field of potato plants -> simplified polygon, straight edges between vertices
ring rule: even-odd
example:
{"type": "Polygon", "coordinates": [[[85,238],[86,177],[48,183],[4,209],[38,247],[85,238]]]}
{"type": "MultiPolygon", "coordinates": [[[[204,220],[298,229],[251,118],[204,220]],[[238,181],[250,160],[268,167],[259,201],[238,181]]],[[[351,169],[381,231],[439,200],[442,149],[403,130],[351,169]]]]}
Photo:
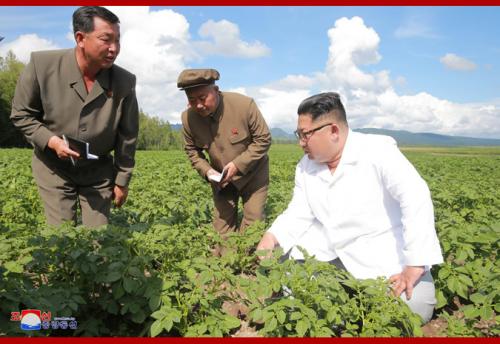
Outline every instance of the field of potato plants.
{"type": "Polygon", "coordinates": [[[500,270],[499,255],[500,219],[500,148],[410,148],[402,150],[429,184],[435,208],[436,225],[446,262],[432,270],[436,283],[438,304],[432,321],[424,326],[402,301],[389,295],[387,282],[382,279],[358,281],[331,265],[308,259],[301,265],[289,260],[280,263],[280,251],[271,259],[259,263],[254,249],[262,234],[279,213],[285,209],[291,197],[295,165],[301,157],[301,151],[295,145],[273,145],[271,152],[271,179],[266,222],[253,225],[243,234],[235,234],[227,240],[228,253],[222,257],[213,256],[213,248],[222,241],[211,228],[212,199],[210,189],[191,167],[182,151],[142,151],[137,153],[137,166],[126,205],[112,212],[112,225],[94,230],[67,225],[60,228],[50,228],[44,224],[43,209],[30,171],[31,150],[0,149],[0,335],[17,336],[215,336],[232,337],[415,336],[500,336],[500,270]],[[73,317],[77,323],[77,329],[51,328],[28,332],[21,329],[18,321],[12,320],[12,312],[35,309],[51,313],[52,317],[73,317]]]}

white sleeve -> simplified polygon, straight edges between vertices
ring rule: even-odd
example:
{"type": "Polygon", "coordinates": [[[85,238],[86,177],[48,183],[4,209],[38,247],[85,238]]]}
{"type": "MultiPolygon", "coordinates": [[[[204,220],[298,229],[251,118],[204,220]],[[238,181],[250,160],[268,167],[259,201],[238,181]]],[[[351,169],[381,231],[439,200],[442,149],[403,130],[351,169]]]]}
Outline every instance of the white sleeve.
{"type": "Polygon", "coordinates": [[[297,245],[300,238],[311,226],[314,223],[315,217],[308,203],[304,187],[304,176],[303,167],[300,162],[297,166],[295,176],[295,184],[292,199],[287,208],[283,213],[279,215],[268,230],[271,233],[275,236],[279,244],[283,249],[286,252],[295,245],[297,245]]]}
{"type": "Polygon", "coordinates": [[[434,224],[434,211],[429,189],[426,183],[421,177],[413,166],[399,150],[394,140],[392,140],[392,144],[384,145],[380,168],[382,172],[382,179],[386,188],[392,197],[399,203],[402,217],[401,220],[403,227],[403,236],[404,242],[403,253],[406,265],[413,266],[432,265],[442,263],[443,259],[434,224]]]}

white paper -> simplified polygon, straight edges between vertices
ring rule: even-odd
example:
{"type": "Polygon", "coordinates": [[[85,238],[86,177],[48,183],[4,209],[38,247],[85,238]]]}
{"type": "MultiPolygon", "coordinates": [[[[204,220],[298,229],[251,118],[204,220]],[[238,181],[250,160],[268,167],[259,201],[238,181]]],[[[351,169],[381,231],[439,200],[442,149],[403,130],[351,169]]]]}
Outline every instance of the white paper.
{"type": "Polygon", "coordinates": [[[87,159],[94,160],[100,159],[99,158],[97,155],[91,154],[89,150],[89,146],[90,146],[88,142],[86,144],[86,151],[87,159]]]}
{"type": "Polygon", "coordinates": [[[226,173],[226,169],[225,171],[224,169],[222,173],[212,174],[208,176],[208,179],[216,182],[219,183],[224,179],[226,173]]]}

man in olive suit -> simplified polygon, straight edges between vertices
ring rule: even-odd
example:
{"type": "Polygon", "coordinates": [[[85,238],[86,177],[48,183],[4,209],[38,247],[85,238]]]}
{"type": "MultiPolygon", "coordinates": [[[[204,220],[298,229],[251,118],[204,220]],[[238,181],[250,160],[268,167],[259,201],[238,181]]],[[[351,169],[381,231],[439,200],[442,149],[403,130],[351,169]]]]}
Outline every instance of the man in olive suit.
{"type": "Polygon", "coordinates": [[[119,208],[125,201],[128,194],[128,186],[135,162],[134,158],[138,131],[138,107],[135,91],[136,76],[113,64],[120,51],[120,30],[118,17],[103,7],[81,7],[73,13],[73,29],[77,47],[70,49],[35,52],[31,54],[31,59],[18,81],[12,106],[11,119],[34,147],[32,162],[33,174],[44,204],[48,224],[57,225],[67,221],[76,221],[77,204],[80,204],[83,224],[90,227],[108,224],[112,199],[119,208]],[[90,153],[98,156],[98,160],[82,160],[78,152],[71,150],[61,135],[75,138],[90,143],[90,153]],[[70,158],[77,162],[74,167],[70,158]],[[114,158],[110,153],[114,150],[114,158]]]}
{"type": "Polygon", "coordinates": [[[226,174],[221,182],[212,182],[213,196],[215,208],[213,226],[223,236],[238,229],[242,231],[255,221],[264,219],[264,208],[267,197],[269,178],[269,159],[267,153],[271,143],[271,135],[264,119],[253,99],[237,93],[229,92],[220,92],[214,81],[219,80],[219,72],[213,69],[186,69],[179,75],[177,84],[180,89],[185,91],[189,103],[188,108],[182,115],[183,132],[185,143],[185,150],[193,166],[203,178],[210,181],[210,177],[224,170],[226,174]],[[239,197],[243,203],[243,219],[239,227],[237,223],[237,215],[239,197]],[[204,155],[207,151],[210,161],[204,155]]]}

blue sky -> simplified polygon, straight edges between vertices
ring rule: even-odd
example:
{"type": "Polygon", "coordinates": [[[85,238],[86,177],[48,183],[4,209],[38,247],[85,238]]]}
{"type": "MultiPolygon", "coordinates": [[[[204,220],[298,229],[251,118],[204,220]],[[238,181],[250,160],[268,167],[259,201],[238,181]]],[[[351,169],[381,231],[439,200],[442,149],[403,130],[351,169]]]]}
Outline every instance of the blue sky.
{"type": "MultiPolygon", "coordinates": [[[[186,100],[174,88],[178,71],[188,67],[215,67],[223,75],[219,83],[223,90],[235,90],[254,97],[271,126],[282,126],[291,131],[295,120],[289,118],[303,96],[330,89],[344,92],[347,105],[352,105],[354,126],[374,126],[415,131],[430,131],[448,134],[500,138],[500,36],[497,28],[500,21],[500,8],[496,7],[206,7],[152,7],[145,10],[140,20],[127,10],[112,8],[121,18],[124,38],[121,56],[117,62],[137,74],[139,84],[138,95],[144,111],[176,123],[186,100]],[[170,45],[162,51],[141,50],[149,56],[131,58],[134,49],[141,49],[140,44],[125,40],[128,33],[129,37],[157,36],[160,43],[168,35],[170,45]],[[135,64],[139,59],[144,64],[152,64],[165,73],[164,78],[151,78],[147,70],[135,64]],[[354,80],[357,76],[378,79],[361,85],[354,80]],[[153,17],[162,17],[155,26],[143,24],[153,17]],[[334,53],[350,49],[344,62],[334,53]],[[235,28],[240,32],[229,37],[226,32],[235,28]],[[303,86],[292,76],[302,76],[305,81],[303,86]],[[336,33],[333,41],[327,32],[333,29],[336,33]],[[361,17],[361,22],[352,18],[361,17]]],[[[76,7],[13,7],[0,7],[0,36],[6,37],[0,44],[0,55],[8,48],[21,52],[31,47],[56,48],[72,47],[73,43],[68,37],[71,15],[76,7]],[[29,34],[35,42],[22,44],[19,37],[29,34]]]]}

